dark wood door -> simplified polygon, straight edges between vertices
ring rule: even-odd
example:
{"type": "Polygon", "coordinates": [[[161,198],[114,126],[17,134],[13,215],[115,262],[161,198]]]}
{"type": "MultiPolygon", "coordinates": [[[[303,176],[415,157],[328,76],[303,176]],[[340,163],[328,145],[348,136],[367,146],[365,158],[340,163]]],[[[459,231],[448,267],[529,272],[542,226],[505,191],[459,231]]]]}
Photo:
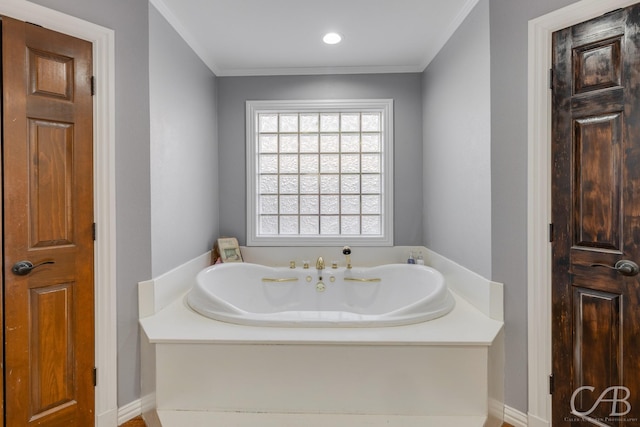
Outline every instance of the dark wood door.
{"type": "Polygon", "coordinates": [[[640,262],[640,36],[640,7],[635,5],[555,33],[553,39],[553,67],[552,170],[553,266],[552,274],[553,426],[640,426],[640,282],[632,264],[640,262]]]}
{"type": "Polygon", "coordinates": [[[86,427],[94,425],[94,355],[93,222],[93,147],[91,78],[92,72],[92,47],[90,43],[2,16],[3,162],[4,268],[3,272],[4,288],[5,416],[7,426],[69,426],[86,427]],[[28,264],[15,264],[25,260],[37,266],[29,272],[28,264]]]}

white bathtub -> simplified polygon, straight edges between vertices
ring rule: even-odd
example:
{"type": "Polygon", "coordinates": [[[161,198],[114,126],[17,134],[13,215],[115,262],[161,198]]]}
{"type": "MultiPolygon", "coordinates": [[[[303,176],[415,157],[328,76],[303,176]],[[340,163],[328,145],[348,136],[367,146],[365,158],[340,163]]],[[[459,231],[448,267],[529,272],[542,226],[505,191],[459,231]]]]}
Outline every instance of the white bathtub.
{"type": "Polygon", "coordinates": [[[427,266],[403,264],[391,264],[368,268],[329,268],[319,271],[314,268],[302,269],[277,268],[248,263],[229,263],[215,265],[202,270],[197,276],[195,285],[187,296],[187,302],[192,309],[205,316],[216,320],[245,325],[301,327],[371,327],[404,325],[422,322],[443,316],[453,309],[455,302],[446,285],[443,276],[436,270],[427,266]]]}

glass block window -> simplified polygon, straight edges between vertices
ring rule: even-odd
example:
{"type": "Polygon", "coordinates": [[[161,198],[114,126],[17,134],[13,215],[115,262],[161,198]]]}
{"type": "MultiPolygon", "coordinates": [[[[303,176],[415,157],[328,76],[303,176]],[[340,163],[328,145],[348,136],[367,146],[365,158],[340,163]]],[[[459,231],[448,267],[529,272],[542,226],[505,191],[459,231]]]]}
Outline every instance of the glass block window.
{"type": "Polygon", "coordinates": [[[392,100],[346,100],[342,101],[247,101],[247,232],[247,245],[316,245],[369,244],[392,245],[392,100]]]}

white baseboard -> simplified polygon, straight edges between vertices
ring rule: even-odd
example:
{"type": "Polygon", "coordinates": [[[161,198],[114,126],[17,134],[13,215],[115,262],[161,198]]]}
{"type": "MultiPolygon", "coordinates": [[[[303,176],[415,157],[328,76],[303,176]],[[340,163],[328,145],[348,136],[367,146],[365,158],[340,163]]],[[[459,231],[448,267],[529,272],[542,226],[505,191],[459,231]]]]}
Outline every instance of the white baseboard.
{"type": "Polygon", "coordinates": [[[136,417],[141,415],[142,411],[142,403],[141,399],[138,399],[123,406],[118,409],[118,426],[136,417]]]}
{"type": "MultiPolygon", "coordinates": [[[[118,409],[118,426],[142,414],[142,399],[138,399],[118,409]]],[[[505,405],[504,408],[504,422],[512,425],[515,427],[528,427],[528,417],[525,413],[505,405]]],[[[146,409],[154,410],[152,407],[146,409]]]]}
{"type": "MultiPolygon", "coordinates": [[[[497,399],[489,397],[488,402],[488,413],[487,422],[485,423],[485,427],[501,427],[503,423],[504,415],[504,403],[497,399]]],[[[491,358],[491,352],[489,356],[491,358]]]]}
{"type": "Polygon", "coordinates": [[[512,425],[515,427],[528,427],[528,419],[527,414],[515,409],[505,405],[504,410],[504,422],[512,425]]]}
{"type": "MultiPolygon", "coordinates": [[[[142,414],[142,403],[141,399],[139,399],[119,408],[118,413],[118,426],[142,414]]],[[[525,413],[505,405],[504,408],[504,422],[512,425],[515,427],[528,427],[528,417],[525,413]]]]}
{"type": "Polygon", "coordinates": [[[117,418],[118,418],[118,411],[116,407],[111,410],[105,411],[101,413],[96,415],[96,420],[95,427],[113,427],[119,425],[117,418]]]}
{"type": "Polygon", "coordinates": [[[161,410],[157,412],[159,424],[150,424],[150,427],[155,427],[160,425],[164,427],[209,427],[218,426],[253,427],[257,426],[264,427],[299,426],[312,427],[375,427],[479,427],[485,425],[486,417],[482,416],[425,416],[375,415],[331,414],[316,414],[266,413],[199,411],[177,410],[161,410]]]}
{"type": "MultiPolygon", "coordinates": [[[[140,398],[118,409],[118,426],[140,415],[142,411],[142,404],[140,398]]],[[[505,405],[504,408],[504,422],[512,425],[515,427],[528,427],[528,417],[525,413],[505,405]]]]}
{"type": "Polygon", "coordinates": [[[541,418],[537,416],[530,413],[528,416],[529,423],[529,427],[550,427],[551,423],[547,420],[541,418]]]}
{"type": "MultiPolygon", "coordinates": [[[[138,399],[118,409],[118,426],[142,414],[142,400],[138,399]]],[[[505,405],[504,408],[504,422],[512,425],[515,427],[528,427],[528,417],[525,413],[505,405]]]]}

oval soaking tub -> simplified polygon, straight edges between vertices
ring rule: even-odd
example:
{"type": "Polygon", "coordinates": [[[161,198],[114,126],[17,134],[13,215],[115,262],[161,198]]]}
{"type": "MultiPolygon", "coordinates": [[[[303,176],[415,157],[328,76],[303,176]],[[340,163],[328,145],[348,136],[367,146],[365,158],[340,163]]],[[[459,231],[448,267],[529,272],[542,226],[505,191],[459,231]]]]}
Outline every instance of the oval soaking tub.
{"type": "Polygon", "coordinates": [[[443,316],[452,310],[455,304],[442,275],[435,269],[423,265],[390,264],[367,268],[310,269],[274,267],[248,263],[227,263],[210,266],[198,273],[195,285],[187,296],[187,303],[195,311],[212,319],[244,325],[298,327],[370,327],[403,325],[422,322],[443,316]]]}

